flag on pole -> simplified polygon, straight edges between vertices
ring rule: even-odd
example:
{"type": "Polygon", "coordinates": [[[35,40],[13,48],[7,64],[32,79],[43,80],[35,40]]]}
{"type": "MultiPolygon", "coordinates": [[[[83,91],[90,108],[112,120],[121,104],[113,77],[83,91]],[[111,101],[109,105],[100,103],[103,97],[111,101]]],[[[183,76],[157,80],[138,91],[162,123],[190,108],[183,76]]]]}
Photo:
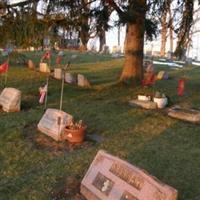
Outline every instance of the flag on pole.
{"type": "Polygon", "coordinates": [[[48,52],[44,52],[46,53],[42,56],[42,60],[47,59],[49,60],[51,56],[50,52],[46,51],[48,52]]]}
{"type": "Polygon", "coordinates": [[[39,97],[39,103],[42,104],[43,104],[47,93],[48,87],[47,83],[44,87],[40,87],[39,90],[40,95],[39,93],[40,96],[39,97]]]}
{"type": "Polygon", "coordinates": [[[184,95],[185,87],[185,80],[186,79],[183,78],[179,79],[178,84],[178,92],[177,90],[178,96],[183,96],[184,95]]]}
{"type": "Polygon", "coordinates": [[[9,65],[8,60],[6,61],[2,64],[0,66],[0,73],[4,73],[8,71],[9,65]]]}
{"type": "Polygon", "coordinates": [[[61,56],[57,56],[56,59],[56,63],[57,65],[61,64],[62,57],[61,56]]]}

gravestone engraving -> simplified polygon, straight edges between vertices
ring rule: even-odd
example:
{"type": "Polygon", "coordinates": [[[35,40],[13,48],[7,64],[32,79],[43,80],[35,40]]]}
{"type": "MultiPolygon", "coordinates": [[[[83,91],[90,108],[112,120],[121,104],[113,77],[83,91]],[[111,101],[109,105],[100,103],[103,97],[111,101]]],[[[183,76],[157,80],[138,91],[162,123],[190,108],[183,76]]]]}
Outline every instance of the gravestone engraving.
{"type": "Polygon", "coordinates": [[[50,70],[47,64],[48,63],[40,63],[39,66],[39,71],[45,73],[50,73],[50,70]]]}
{"type": "Polygon", "coordinates": [[[67,126],[72,122],[73,118],[71,115],[60,110],[54,109],[47,109],[45,113],[38,124],[38,129],[43,133],[51,137],[55,140],[58,141],[62,140],[62,135],[66,126],[67,126]]]}
{"type": "Polygon", "coordinates": [[[90,87],[90,83],[87,78],[83,75],[82,74],[78,74],[77,78],[78,86],[83,87],[90,87]]]}
{"type": "Polygon", "coordinates": [[[62,69],[60,68],[55,68],[54,71],[54,78],[60,80],[62,79],[62,69]]]}
{"type": "Polygon", "coordinates": [[[2,107],[2,109],[6,112],[16,112],[20,111],[21,103],[21,91],[18,90],[14,88],[5,88],[2,92],[0,96],[0,104],[2,107]]]}
{"type": "Polygon", "coordinates": [[[153,177],[142,170],[128,163],[101,150],[97,154],[81,183],[81,192],[84,197],[88,200],[177,200],[178,193],[175,189],[169,186],[162,183],[153,177]]]}
{"type": "Polygon", "coordinates": [[[134,99],[136,100],[133,100],[129,101],[129,105],[135,107],[140,107],[146,109],[157,109],[157,103],[156,103],[152,101],[145,101],[134,99]]]}

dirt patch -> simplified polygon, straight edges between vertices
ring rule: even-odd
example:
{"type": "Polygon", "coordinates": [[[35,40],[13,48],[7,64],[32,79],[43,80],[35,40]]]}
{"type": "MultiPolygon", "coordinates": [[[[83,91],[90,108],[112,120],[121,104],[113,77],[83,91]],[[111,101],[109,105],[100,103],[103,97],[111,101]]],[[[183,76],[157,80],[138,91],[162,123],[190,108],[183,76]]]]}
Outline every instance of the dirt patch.
{"type": "Polygon", "coordinates": [[[33,148],[49,151],[56,153],[69,152],[79,149],[85,149],[90,147],[94,145],[95,144],[94,142],[85,140],[83,143],[79,144],[74,144],[70,143],[67,141],[62,141],[58,142],[54,140],[50,137],[42,133],[37,130],[37,124],[35,123],[27,125],[26,125],[23,130],[23,134],[26,139],[32,144],[33,148]]]}
{"type": "Polygon", "coordinates": [[[70,176],[71,177],[64,178],[58,181],[57,185],[55,186],[50,195],[51,197],[51,199],[56,200],[66,199],[67,200],[86,200],[80,193],[80,182],[76,177],[70,176]]]}

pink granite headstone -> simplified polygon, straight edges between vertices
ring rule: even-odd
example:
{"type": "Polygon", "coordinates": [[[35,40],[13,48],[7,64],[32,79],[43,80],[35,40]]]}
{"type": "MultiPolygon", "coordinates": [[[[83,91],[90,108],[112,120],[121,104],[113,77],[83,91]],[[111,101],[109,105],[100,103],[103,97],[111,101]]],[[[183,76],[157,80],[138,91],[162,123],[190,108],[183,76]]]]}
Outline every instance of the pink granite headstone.
{"type": "Polygon", "coordinates": [[[100,150],[96,156],[85,176],[82,181],[81,186],[81,192],[84,197],[88,200],[177,200],[178,193],[175,189],[169,186],[162,183],[153,177],[142,170],[132,165],[127,162],[108,154],[104,151],[100,150]]]}

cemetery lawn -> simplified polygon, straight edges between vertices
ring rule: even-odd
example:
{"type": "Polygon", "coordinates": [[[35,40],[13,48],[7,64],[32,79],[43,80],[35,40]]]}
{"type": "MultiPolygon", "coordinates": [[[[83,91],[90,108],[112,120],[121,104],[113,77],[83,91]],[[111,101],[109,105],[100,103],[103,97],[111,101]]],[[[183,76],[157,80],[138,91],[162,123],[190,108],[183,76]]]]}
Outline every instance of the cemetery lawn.
{"type": "MultiPolygon", "coordinates": [[[[87,134],[101,136],[101,141],[95,142],[88,138],[84,144],[77,146],[72,146],[67,143],[57,143],[43,134],[38,132],[36,127],[44,112],[43,106],[38,104],[38,88],[45,83],[46,75],[35,71],[31,71],[22,65],[11,64],[8,76],[8,86],[18,88],[23,92],[22,99],[22,111],[18,113],[8,113],[0,112],[0,200],[23,200],[76,199],[80,183],[98,150],[102,149],[131,163],[145,170],[163,182],[177,189],[179,193],[179,200],[200,200],[200,126],[176,120],[168,117],[165,111],[152,111],[129,107],[128,102],[131,98],[136,98],[138,93],[144,93],[153,95],[158,89],[169,96],[171,105],[178,104],[187,108],[200,109],[200,67],[192,66],[177,70],[171,69],[165,66],[157,65],[156,70],[165,70],[169,72],[170,79],[165,81],[158,81],[153,88],[129,87],[118,84],[118,80],[123,64],[123,59],[113,59],[108,56],[88,55],[80,54],[73,62],[69,71],[73,73],[83,73],[90,81],[92,85],[88,90],[65,84],[63,110],[73,115],[77,120],[81,119],[88,125],[87,134]],[[186,80],[186,92],[184,97],[178,97],[176,93],[178,79],[184,76],[186,80]]],[[[49,85],[48,108],[59,108],[61,81],[50,78],[49,85]]],[[[31,58],[38,64],[41,54],[26,53],[26,58],[31,58]]],[[[67,54],[63,63],[69,59],[69,54],[67,54]]],[[[1,81],[1,91],[3,88],[3,75],[1,81]]]]}

